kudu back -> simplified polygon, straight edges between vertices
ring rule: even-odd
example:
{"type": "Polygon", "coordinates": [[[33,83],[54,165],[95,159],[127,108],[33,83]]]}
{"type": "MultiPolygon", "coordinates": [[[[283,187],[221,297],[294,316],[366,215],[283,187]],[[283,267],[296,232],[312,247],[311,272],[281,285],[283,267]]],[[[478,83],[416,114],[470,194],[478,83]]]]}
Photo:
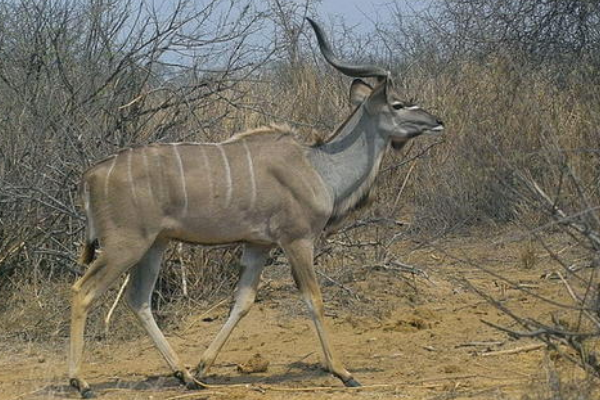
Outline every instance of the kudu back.
{"type": "Polygon", "coordinates": [[[351,84],[350,99],[356,108],[327,142],[310,147],[298,142],[288,127],[272,126],[238,134],[223,143],[187,143],[155,144],[123,150],[93,166],[84,174],[81,189],[87,221],[87,234],[81,261],[90,265],[84,276],[73,285],[73,294],[69,365],[70,382],[85,398],[93,395],[89,385],[80,375],[86,318],[93,304],[119,276],[129,271],[130,278],[125,297],[129,306],[177,377],[188,387],[198,387],[232,331],[254,302],[261,273],[270,250],[277,245],[283,249],[291,265],[292,274],[313,319],[328,369],[347,386],[360,386],[335,355],[330,345],[324,322],[323,302],[313,266],[314,243],[327,226],[338,222],[357,206],[371,188],[378,173],[382,158],[390,144],[399,147],[420,134],[441,132],[444,126],[437,118],[419,107],[402,102],[395,91],[388,71],[376,66],[351,64],[340,60],[335,56],[321,28],[314,21],[309,20],[315,31],[322,54],[332,66],[348,76],[377,78],[375,88],[358,78],[351,84]],[[162,254],[170,240],[204,244],[243,243],[242,273],[235,292],[235,302],[227,321],[201,358],[194,376],[185,367],[156,324],[151,309],[151,295],[159,272],[162,254]],[[94,255],[96,242],[100,250],[94,255]]]}

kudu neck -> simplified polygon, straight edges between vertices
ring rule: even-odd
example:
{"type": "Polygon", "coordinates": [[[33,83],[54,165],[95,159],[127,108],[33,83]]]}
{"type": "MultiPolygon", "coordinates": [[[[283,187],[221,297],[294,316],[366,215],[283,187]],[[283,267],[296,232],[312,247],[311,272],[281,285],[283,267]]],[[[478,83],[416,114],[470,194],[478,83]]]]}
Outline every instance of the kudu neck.
{"type": "Polygon", "coordinates": [[[369,191],[379,170],[379,165],[387,142],[377,131],[376,127],[367,111],[361,106],[340,129],[334,139],[310,150],[310,160],[324,181],[334,198],[334,214],[343,214],[354,207],[369,191]]]}

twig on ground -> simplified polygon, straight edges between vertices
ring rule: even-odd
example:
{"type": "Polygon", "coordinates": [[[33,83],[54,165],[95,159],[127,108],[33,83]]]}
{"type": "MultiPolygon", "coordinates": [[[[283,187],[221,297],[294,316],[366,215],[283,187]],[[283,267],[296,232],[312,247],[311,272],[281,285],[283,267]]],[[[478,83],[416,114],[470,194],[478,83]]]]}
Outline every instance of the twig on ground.
{"type": "Polygon", "coordinates": [[[468,342],[456,345],[455,348],[466,347],[488,346],[499,346],[503,345],[506,341],[471,341],[473,342],[468,342]]]}
{"type": "Polygon", "coordinates": [[[484,357],[493,356],[510,355],[537,350],[548,347],[545,343],[539,343],[511,349],[495,351],[484,353],[479,354],[484,357]]]}
{"type": "Polygon", "coordinates": [[[335,280],[321,271],[317,270],[316,269],[316,273],[334,284],[338,286],[350,294],[357,300],[361,300],[361,299],[356,292],[346,286],[342,283],[335,280]]]}
{"type": "Polygon", "coordinates": [[[308,353],[297,360],[293,363],[291,363],[284,374],[285,375],[289,374],[294,367],[293,364],[295,363],[299,363],[303,361],[315,353],[316,352],[310,352],[308,353]]]}
{"type": "MultiPolygon", "coordinates": [[[[204,389],[218,389],[241,388],[245,388],[249,390],[256,390],[262,392],[270,391],[289,392],[306,392],[329,391],[352,391],[365,390],[379,388],[387,388],[396,387],[396,385],[384,384],[368,385],[356,387],[335,387],[323,386],[305,387],[291,388],[261,384],[235,384],[229,385],[213,384],[209,384],[193,379],[197,384],[204,389]]],[[[175,400],[185,398],[193,397],[191,393],[190,395],[181,395],[168,398],[165,400],[175,400]]],[[[199,396],[207,392],[198,393],[199,396]]]]}
{"type": "Polygon", "coordinates": [[[223,392],[213,391],[202,390],[204,391],[193,393],[189,393],[181,395],[178,395],[166,398],[165,400],[173,400],[188,399],[192,400],[196,398],[199,400],[208,399],[207,395],[225,395],[227,394],[223,392]]]}
{"type": "Polygon", "coordinates": [[[25,398],[26,396],[29,397],[29,396],[39,392],[46,389],[47,387],[46,385],[45,387],[38,389],[25,393],[22,394],[12,398],[9,400],[17,400],[25,398]]]}
{"type": "MultiPolygon", "coordinates": [[[[592,338],[597,336],[597,332],[571,332],[565,331],[542,325],[538,322],[534,321],[529,321],[530,325],[534,323],[538,326],[538,329],[526,331],[518,331],[509,329],[485,320],[481,319],[481,322],[493,328],[497,329],[506,333],[513,338],[532,338],[545,339],[550,336],[557,338],[576,339],[583,339],[592,338]]],[[[530,329],[528,322],[522,319],[516,320],[516,321],[525,326],[526,329],[530,329]]]]}
{"type": "Polygon", "coordinates": [[[391,260],[387,262],[367,265],[364,267],[373,268],[381,268],[385,270],[397,271],[401,272],[405,272],[420,276],[424,278],[430,282],[433,283],[430,279],[428,274],[423,270],[417,267],[394,260],[391,260]]]}
{"type": "Polygon", "coordinates": [[[265,386],[263,385],[257,386],[266,391],[269,390],[273,391],[288,392],[307,392],[330,391],[342,392],[345,391],[356,391],[373,389],[382,388],[391,388],[396,387],[396,385],[386,384],[378,384],[374,385],[368,385],[356,387],[330,387],[320,386],[310,387],[290,388],[275,386],[265,386]]]}
{"type": "Polygon", "coordinates": [[[196,318],[194,323],[193,323],[187,327],[183,330],[182,334],[184,334],[190,330],[190,329],[196,325],[196,321],[197,321],[201,320],[210,313],[225,303],[229,301],[229,297],[223,299],[210,307],[196,318]]]}

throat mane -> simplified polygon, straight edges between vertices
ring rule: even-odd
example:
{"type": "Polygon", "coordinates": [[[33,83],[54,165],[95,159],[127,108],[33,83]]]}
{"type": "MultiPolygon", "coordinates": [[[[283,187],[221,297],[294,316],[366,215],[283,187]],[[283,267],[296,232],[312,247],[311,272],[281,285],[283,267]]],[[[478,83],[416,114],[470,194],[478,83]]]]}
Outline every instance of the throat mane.
{"type": "Polygon", "coordinates": [[[335,198],[333,211],[327,223],[327,227],[335,227],[345,219],[351,213],[368,205],[372,188],[378,174],[383,154],[379,154],[366,177],[355,190],[345,197],[335,198]]]}
{"type": "Polygon", "coordinates": [[[345,121],[333,140],[311,149],[309,158],[331,193],[333,200],[333,208],[327,225],[331,226],[339,222],[351,212],[365,204],[378,173],[387,140],[379,134],[370,117],[361,106],[345,121]]]}

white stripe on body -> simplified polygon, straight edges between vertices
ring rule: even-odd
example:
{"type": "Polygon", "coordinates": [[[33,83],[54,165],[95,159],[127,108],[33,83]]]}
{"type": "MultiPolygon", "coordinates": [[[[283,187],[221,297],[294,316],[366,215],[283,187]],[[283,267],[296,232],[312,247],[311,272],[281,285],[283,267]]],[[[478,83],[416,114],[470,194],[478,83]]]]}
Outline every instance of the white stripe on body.
{"type": "Polygon", "coordinates": [[[158,146],[151,146],[152,152],[157,164],[156,171],[158,171],[157,188],[157,192],[158,190],[157,196],[160,201],[162,201],[163,197],[163,188],[162,175],[162,163],[160,157],[161,157],[158,146]]]}
{"type": "Polygon", "coordinates": [[[93,218],[90,207],[90,193],[88,183],[84,179],[83,188],[83,198],[84,208],[86,215],[88,227],[86,240],[90,243],[96,238],[95,226],[93,218]]]}
{"type": "Polygon", "coordinates": [[[247,145],[246,140],[242,141],[246,154],[246,158],[247,158],[250,175],[251,189],[252,190],[251,195],[251,199],[250,206],[252,210],[255,205],[256,201],[257,193],[256,183],[253,162],[250,150],[247,145]]]}
{"type": "Polygon", "coordinates": [[[148,193],[151,198],[152,194],[152,190],[151,179],[149,173],[149,165],[146,153],[147,147],[145,147],[141,149],[142,157],[144,165],[145,177],[148,184],[148,188],[149,192],[148,193]]]}
{"type": "Polygon", "coordinates": [[[182,188],[184,196],[184,200],[183,215],[187,215],[188,205],[188,196],[186,184],[185,173],[183,167],[182,159],[176,144],[172,144],[172,148],[175,154],[177,161],[181,179],[182,188]]]}
{"type": "Polygon", "coordinates": [[[135,185],[132,174],[131,163],[132,153],[133,149],[130,148],[128,151],[127,160],[127,168],[129,184],[131,189],[134,204],[136,205],[138,204],[137,199],[137,195],[135,185]]]}
{"type": "Polygon", "coordinates": [[[233,187],[232,186],[232,181],[231,170],[230,166],[225,150],[221,144],[216,144],[217,148],[219,149],[224,162],[226,173],[226,192],[225,207],[228,207],[231,201],[233,187]]]}
{"type": "Polygon", "coordinates": [[[211,166],[208,159],[205,148],[203,145],[199,145],[200,150],[201,150],[204,167],[205,170],[203,176],[205,176],[208,180],[208,185],[209,197],[208,195],[209,202],[208,206],[210,207],[212,204],[212,199],[214,191],[213,187],[212,176],[211,166]]]}
{"type": "Polygon", "coordinates": [[[109,191],[109,180],[113,170],[115,166],[118,155],[118,154],[114,156],[114,157],[107,173],[105,182],[104,183],[104,193],[105,197],[108,197],[109,191]]]}
{"type": "Polygon", "coordinates": [[[304,175],[300,173],[296,175],[301,179],[303,185],[309,190],[314,200],[316,200],[318,199],[318,195],[315,189],[312,184],[308,181],[304,175]]]}

